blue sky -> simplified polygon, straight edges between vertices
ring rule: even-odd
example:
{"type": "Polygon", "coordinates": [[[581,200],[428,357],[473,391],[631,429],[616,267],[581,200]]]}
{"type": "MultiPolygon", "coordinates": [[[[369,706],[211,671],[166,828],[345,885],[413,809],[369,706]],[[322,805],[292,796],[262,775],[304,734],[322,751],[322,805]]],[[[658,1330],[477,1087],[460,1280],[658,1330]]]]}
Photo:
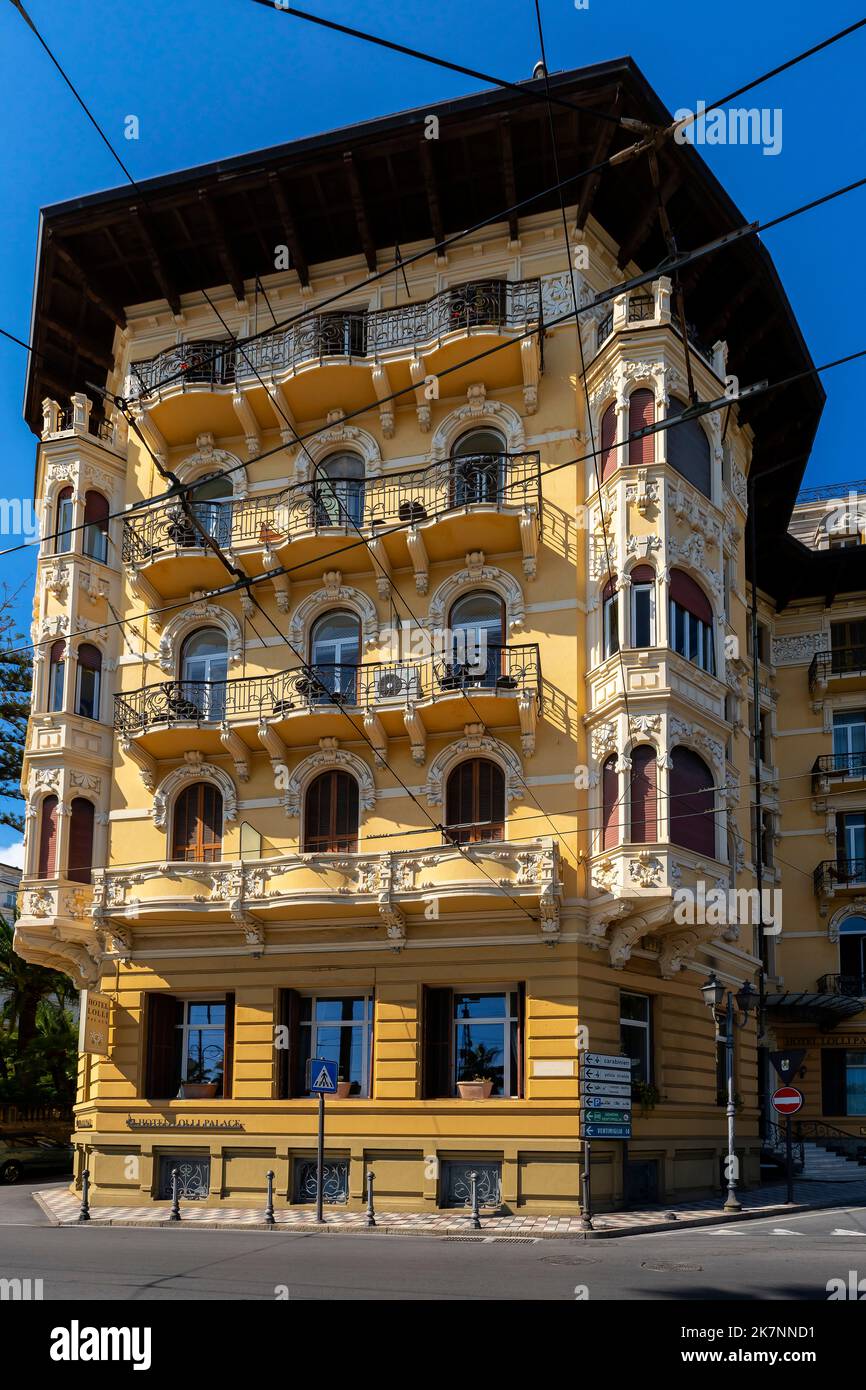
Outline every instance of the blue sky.
{"type": "MultiPolygon", "coordinates": [[[[27,0],[28,10],[134,175],[142,178],[267,146],[360,120],[470,92],[479,83],[332,33],[244,0],[154,0],[135,7],[110,0],[27,0]],[[140,139],[122,138],[127,115],[139,117],[140,139]]],[[[728,0],[718,5],[685,5],[679,0],[592,0],[580,11],[571,0],[541,0],[548,59],[551,72],[630,54],[671,110],[713,100],[862,16],[855,0],[819,6],[800,0],[728,0]]],[[[122,183],[120,172],[22,19],[7,3],[0,8],[0,81],[2,85],[0,184],[0,326],[27,339],[39,207],[122,183]]],[[[782,110],[782,151],[767,157],[758,146],[704,146],[701,153],[748,218],[769,218],[864,174],[860,77],[866,63],[866,29],[760,88],[745,102],[782,110]]],[[[540,54],[532,0],[445,0],[396,6],[383,0],[305,0],[303,8],[515,81],[529,76],[540,54]]],[[[766,240],[817,364],[866,346],[859,285],[842,279],[853,271],[866,204],[866,189],[768,234],[766,240]]],[[[845,481],[866,475],[866,466],[845,446],[860,430],[859,405],[866,383],[866,361],[824,375],[828,400],[806,483],[845,481]]],[[[35,442],[21,417],[25,352],[0,339],[0,436],[4,497],[16,497],[32,480],[35,442]]],[[[0,580],[25,586],[19,608],[27,628],[33,550],[0,559],[0,580]]],[[[16,539],[0,536],[0,549],[16,539]]]]}

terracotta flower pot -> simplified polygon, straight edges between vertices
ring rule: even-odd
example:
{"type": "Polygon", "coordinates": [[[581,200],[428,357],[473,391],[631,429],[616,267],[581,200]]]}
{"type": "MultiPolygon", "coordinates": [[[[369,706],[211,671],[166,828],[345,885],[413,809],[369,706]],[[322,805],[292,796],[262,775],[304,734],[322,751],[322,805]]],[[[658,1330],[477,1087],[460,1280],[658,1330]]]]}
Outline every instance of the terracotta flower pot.
{"type": "Polygon", "coordinates": [[[484,1100],[490,1097],[494,1082],[490,1079],[475,1081],[462,1081],[457,1083],[461,1099],[468,1100],[484,1100]]]}
{"type": "Polygon", "coordinates": [[[216,1097],[218,1086],[217,1082],[197,1083],[183,1082],[180,1089],[180,1099],[210,1099],[216,1097]]]}
{"type": "Polygon", "coordinates": [[[352,1081],[338,1081],[336,1093],[337,1098],[345,1098],[351,1095],[352,1081]]]}

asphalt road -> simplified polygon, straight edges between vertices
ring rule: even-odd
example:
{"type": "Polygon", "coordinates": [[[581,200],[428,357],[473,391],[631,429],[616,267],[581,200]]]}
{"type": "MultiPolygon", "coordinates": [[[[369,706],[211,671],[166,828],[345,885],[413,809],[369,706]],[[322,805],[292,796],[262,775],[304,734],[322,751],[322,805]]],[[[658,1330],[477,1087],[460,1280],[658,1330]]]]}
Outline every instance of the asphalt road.
{"type": "Polygon", "coordinates": [[[827,1300],[827,1280],[847,1277],[852,1268],[866,1278],[866,1207],[852,1207],[671,1233],[592,1241],[351,1235],[332,1235],[127,1228],[55,1228],[47,1224],[29,1194],[29,1186],[0,1190],[0,1278],[43,1278],[45,1300],[412,1300],[499,1300],[827,1300]]]}

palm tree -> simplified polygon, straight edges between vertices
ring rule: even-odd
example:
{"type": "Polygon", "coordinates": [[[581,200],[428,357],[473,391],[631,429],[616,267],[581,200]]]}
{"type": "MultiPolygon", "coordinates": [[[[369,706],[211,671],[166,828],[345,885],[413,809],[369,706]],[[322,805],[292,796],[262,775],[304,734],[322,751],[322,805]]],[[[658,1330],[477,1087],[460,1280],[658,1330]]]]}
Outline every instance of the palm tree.
{"type": "Polygon", "coordinates": [[[20,1056],[37,1034],[37,1013],[40,1002],[53,995],[60,1001],[68,1001],[75,992],[68,978],[60,973],[25,961],[14,949],[14,921],[0,915],[0,994],[8,996],[1,1012],[6,1032],[17,1031],[16,1054],[20,1056]]]}

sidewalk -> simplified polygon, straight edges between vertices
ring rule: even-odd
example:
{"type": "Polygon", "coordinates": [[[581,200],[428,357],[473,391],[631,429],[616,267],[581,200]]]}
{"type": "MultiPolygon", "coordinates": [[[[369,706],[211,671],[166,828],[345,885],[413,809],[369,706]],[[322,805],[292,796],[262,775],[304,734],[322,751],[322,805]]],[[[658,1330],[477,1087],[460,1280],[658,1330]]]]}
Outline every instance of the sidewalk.
{"type": "MultiPolygon", "coordinates": [[[[719,1224],[830,1207],[866,1204],[866,1178],[861,1181],[821,1182],[796,1182],[794,1207],[785,1204],[785,1185],[764,1186],[741,1195],[742,1213],[727,1216],[722,1209],[723,1195],[697,1202],[601,1214],[593,1218],[593,1231],[582,1231],[579,1217],[528,1215],[481,1216],[481,1232],[473,1232],[468,1212],[420,1214],[376,1212],[376,1231],[380,1234],[430,1235],[469,1238],[607,1238],[719,1224]]],[[[192,1227],[203,1229],[267,1230],[262,1209],[214,1208],[189,1202],[181,1203],[182,1222],[170,1224],[167,1206],[91,1207],[91,1222],[101,1226],[192,1227]]],[[[313,1210],[276,1209],[276,1231],[328,1234],[365,1233],[368,1229],[365,1211],[339,1212],[332,1207],[326,1210],[324,1226],[318,1227],[313,1210]]],[[[78,1225],[80,1199],[55,1188],[32,1194],[54,1226],[78,1225]]]]}

